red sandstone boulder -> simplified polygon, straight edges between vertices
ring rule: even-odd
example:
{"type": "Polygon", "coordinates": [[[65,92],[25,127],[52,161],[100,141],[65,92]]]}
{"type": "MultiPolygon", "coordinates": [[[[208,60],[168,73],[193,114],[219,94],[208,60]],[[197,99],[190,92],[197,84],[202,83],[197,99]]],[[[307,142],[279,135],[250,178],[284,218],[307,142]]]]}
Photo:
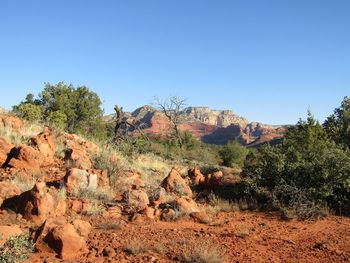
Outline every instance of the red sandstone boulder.
{"type": "Polygon", "coordinates": [[[91,170],[83,170],[76,168],[71,168],[66,174],[64,178],[66,188],[68,192],[72,192],[76,191],[80,188],[84,188],[95,189],[98,187],[104,188],[108,188],[109,186],[109,180],[107,175],[107,171],[95,170],[89,169],[91,170]]]}
{"type": "Polygon", "coordinates": [[[3,207],[12,209],[17,212],[21,214],[25,219],[30,220],[36,223],[41,223],[47,219],[50,218],[64,215],[66,210],[66,205],[65,200],[60,199],[52,193],[50,193],[45,183],[41,182],[42,183],[38,183],[30,190],[12,198],[6,199],[3,204],[3,207]]]}
{"type": "Polygon", "coordinates": [[[125,197],[128,209],[132,212],[136,213],[141,211],[147,208],[148,204],[149,204],[149,200],[148,196],[146,192],[142,190],[131,190],[130,192],[126,193],[125,197]]]}
{"type": "Polygon", "coordinates": [[[31,139],[32,142],[35,149],[39,151],[45,158],[46,159],[42,161],[44,165],[50,165],[54,163],[54,157],[56,149],[56,146],[54,140],[54,136],[51,129],[50,129],[46,127],[43,132],[42,132],[35,137],[31,139]]]}
{"type": "Polygon", "coordinates": [[[198,206],[194,200],[190,198],[186,198],[182,197],[176,200],[176,205],[181,213],[185,214],[189,214],[197,212],[200,212],[200,210],[198,206]]]}
{"type": "Polygon", "coordinates": [[[188,174],[188,175],[191,180],[192,185],[196,185],[203,184],[205,181],[205,176],[201,173],[200,169],[196,168],[192,168],[194,169],[189,169],[188,174]]]}
{"type": "Polygon", "coordinates": [[[87,222],[79,220],[74,220],[73,222],[58,226],[49,229],[48,233],[45,239],[48,244],[60,257],[64,259],[74,257],[81,251],[86,247],[86,240],[91,230],[91,225],[87,222]]]}
{"type": "Polygon", "coordinates": [[[217,171],[211,174],[208,174],[207,178],[206,179],[206,184],[212,186],[214,186],[219,185],[222,180],[223,174],[223,172],[221,171],[217,171]]]}
{"type": "Polygon", "coordinates": [[[185,196],[192,197],[193,193],[186,180],[182,178],[179,172],[174,168],[173,168],[169,174],[163,181],[161,185],[167,192],[171,192],[176,194],[185,196]]]}
{"type": "Polygon", "coordinates": [[[30,171],[33,173],[34,172],[39,172],[40,170],[41,165],[45,159],[45,156],[44,156],[38,151],[31,147],[24,144],[22,144],[17,147],[12,149],[10,155],[9,161],[4,165],[7,167],[13,168],[30,171]]]}

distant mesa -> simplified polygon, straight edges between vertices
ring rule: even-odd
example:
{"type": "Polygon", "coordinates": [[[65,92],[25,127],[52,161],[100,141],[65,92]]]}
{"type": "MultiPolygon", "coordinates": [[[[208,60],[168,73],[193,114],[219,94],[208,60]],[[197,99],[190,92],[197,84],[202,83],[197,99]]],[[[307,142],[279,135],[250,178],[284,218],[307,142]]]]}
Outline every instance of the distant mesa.
{"type": "MultiPolygon", "coordinates": [[[[283,137],[286,129],[282,126],[270,125],[257,122],[249,122],[247,119],[236,114],[230,110],[214,110],[207,107],[186,107],[182,113],[182,122],[179,130],[192,132],[193,136],[201,140],[206,143],[213,144],[222,145],[227,143],[231,140],[238,140],[241,144],[253,147],[261,144],[270,143],[277,144],[283,137]]],[[[128,112],[124,113],[124,118],[137,127],[141,127],[144,133],[155,136],[165,137],[172,131],[168,120],[162,112],[149,105],[145,105],[130,113],[128,112]]],[[[114,118],[114,114],[105,116],[105,121],[112,122],[114,118]]]]}

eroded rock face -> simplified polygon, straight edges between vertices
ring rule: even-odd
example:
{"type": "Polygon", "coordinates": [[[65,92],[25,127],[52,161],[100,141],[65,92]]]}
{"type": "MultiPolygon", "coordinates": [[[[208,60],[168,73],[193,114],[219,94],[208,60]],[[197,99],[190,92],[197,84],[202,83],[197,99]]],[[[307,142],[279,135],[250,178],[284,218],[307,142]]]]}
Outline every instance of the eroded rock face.
{"type": "Polygon", "coordinates": [[[46,219],[58,216],[64,215],[66,210],[66,205],[65,200],[58,199],[51,194],[45,183],[41,182],[42,183],[36,183],[34,187],[30,190],[19,195],[5,200],[3,204],[4,207],[12,209],[18,213],[20,213],[25,219],[30,220],[36,223],[43,223],[46,219]]]}
{"type": "Polygon", "coordinates": [[[74,257],[86,247],[86,240],[91,230],[91,225],[87,222],[80,220],[75,220],[71,223],[67,223],[63,225],[56,226],[48,230],[48,234],[46,236],[45,240],[52,249],[54,249],[57,254],[63,259],[70,258],[74,257]]]}
{"type": "MultiPolygon", "coordinates": [[[[239,142],[245,145],[253,143],[260,138],[260,136],[269,134],[269,136],[264,136],[264,140],[271,139],[280,138],[284,136],[285,130],[284,128],[255,122],[250,123],[244,118],[229,110],[214,110],[207,107],[189,107],[184,109],[180,116],[182,122],[179,128],[182,131],[189,131],[197,138],[207,143],[218,144],[225,144],[231,140],[238,138],[239,142]]],[[[124,116],[129,122],[136,126],[140,125],[141,123],[145,126],[144,131],[152,137],[152,135],[165,137],[171,133],[171,126],[165,115],[159,111],[147,105],[136,110],[132,113],[124,116]]],[[[110,121],[112,120],[112,116],[110,116],[105,120],[110,121]]],[[[138,130],[134,130],[133,133],[138,134],[138,130]]],[[[259,141],[255,143],[259,145],[259,141]]]]}
{"type": "Polygon", "coordinates": [[[50,165],[54,163],[54,154],[55,156],[56,146],[54,140],[54,136],[52,132],[53,131],[46,127],[43,132],[42,132],[35,137],[31,139],[33,145],[35,149],[39,151],[45,158],[42,162],[45,165],[50,165]]]}
{"type": "Polygon", "coordinates": [[[21,194],[21,190],[15,185],[11,183],[7,182],[0,182],[0,208],[3,202],[3,201],[7,199],[21,194]]]}
{"type": "Polygon", "coordinates": [[[0,228],[0,235],[1,237],[0,242],[0,246],[1,246],[12,236],[14,236],[22,234],[22,231],[18,225],[1,225],[0,228]]]}
{"type": "Polygon", "coordinates": [[[188,184],[186,180],[182,178],[179,172],[174,168],[173,168],[169,174],[163,181],[161,185],[167,192],[172,192],[178,195],[182,195],[190,197],[194,196],[193,195],[192,191],[188,184]]]}
{"type": "Polygon", "coordinates": [[[39,172],[41,166],[45,159],[45,156],[44,156],[37,150],[31,147],[24,144],[22,144],[17,147],[12,149],[10,153],[10,155],[7,161],[3,166],[13,168],[30,171],[33,173],[35,172],[39,172]]]}

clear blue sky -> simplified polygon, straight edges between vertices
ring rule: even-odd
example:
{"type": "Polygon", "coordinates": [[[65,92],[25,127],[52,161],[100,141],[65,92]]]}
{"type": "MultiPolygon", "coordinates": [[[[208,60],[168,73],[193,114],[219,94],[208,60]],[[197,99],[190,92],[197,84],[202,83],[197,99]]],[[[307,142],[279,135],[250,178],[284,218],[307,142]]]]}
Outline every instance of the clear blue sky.
{"type": "Polygon", "coordinates": [[[186,98],[189,104],[195,106],[207,106],[218,109],[230,109],[250,120],[274,124],[295,123],[299,117],[305,117],[308,106],[321,121],[338,106],[345,95],[350,95],[350,0],[344,0],[199,0],[152,0],[98,1],[78,0],[34,1],[0,0],[0,105],[7,108],[23,99],[28,92],[36,94],[43,88],[44,82],[56,83],[62,81],[76,85],[85,85],[100,95],[106,113],[112,113],[114,104],[122,105],[127,110],[132,110],[139,106],[150,103],[155,95],[166,97],[171,94],[186,98]]]}

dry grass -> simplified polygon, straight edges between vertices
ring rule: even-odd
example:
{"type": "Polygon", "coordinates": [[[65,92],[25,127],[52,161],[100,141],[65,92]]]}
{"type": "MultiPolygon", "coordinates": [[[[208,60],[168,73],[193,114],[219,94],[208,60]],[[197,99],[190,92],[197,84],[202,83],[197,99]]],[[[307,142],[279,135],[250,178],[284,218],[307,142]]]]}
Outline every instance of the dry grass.
{"type": "Polygon", "coordinates": [[[217,246],[213,244],[209,244],[208,242],[202,242],[201,244],[197,244],[190,246],[189,244],[185,244],[182,258],[181,262],[186,263],[224,263],[226,259],[224,254],[222,250],[217,246]]]}
{"type": "Polygon", "coordinates": [[[34,137],[38,134],[43,131],[43,124],[33,123],[30,124],[26,122],[24,127],[22,131],[18,132],[14,130],[10,127],[9,126],[5,126],[1,121],[0,124],[0,137],[2,137],[7,141],[17,146],[21,144],[29,144],[30,138],[34,137]]]}
{"type": "Polygon", "coordinates": [[[102,188],[90,189],[92,188],[78,188],[77,190],[72,192],[70,195],[79,199],[88,200],[92,200],[97,201],[103,203],[107,203],[112,201],[114,197],[114,193],[111,190],[102,188]]]}
{"type": "Polygon", "coordinates": [[[94,201],[88,208],[89,209],[85,210],[83,214],[87,216],[94,216],[100,214],[104,211],[105,208],[98,202],[94,201]]]}
{"type": "Polygon", "coordinates": [[[227,200],[223,199],[219,197],[214,194],[210,194],[209,197],[209,202],[217,211],[218,212],[228,212],[239,211],[240,209],[239,203],[238,205],[237,203],[227,200]]]}

